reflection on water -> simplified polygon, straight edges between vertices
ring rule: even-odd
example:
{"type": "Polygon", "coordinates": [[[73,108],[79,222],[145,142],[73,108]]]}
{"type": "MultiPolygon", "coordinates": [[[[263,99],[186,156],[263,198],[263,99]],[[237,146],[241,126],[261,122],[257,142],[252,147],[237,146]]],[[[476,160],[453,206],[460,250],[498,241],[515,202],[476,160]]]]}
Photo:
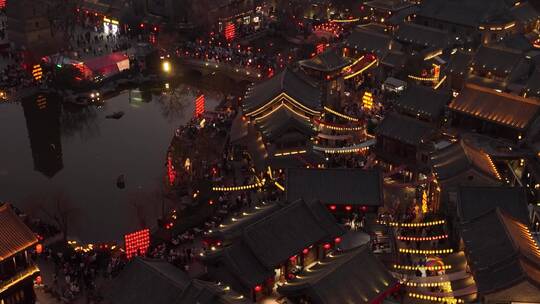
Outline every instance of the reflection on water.
{"type": "Polygon", "coordinates": [[[40,95],[33,99],[26,100],[22,103],[32,154],[34,169],[51,178],[63,168],[62,153],[62,146],[60,138],[60,121],[61,109],[60,102],[56,99],[49,100],[45,95],[40,95]]]}
{"type": "MultiPolygon", "coordinates": [[[[190,120],[194,110],[194,100],[201,91],[182,84],[176,89],[163,94],[160,89],[135,89],[119,92],[117,96],[108,97],[100,107],[79,107],[62,104],[58,97],[42,95],[19,103],[0,103],[0,142],[6,145],[0,149],[0,201],[11,202],[26,212],[45,218],[54,218],[54,202],[62,198],[62,206],[69,210],[69,226],[68,233],[83,240],[102,241],[118,240],[126,233],[147,225],[153,226],[162,209],[161,189],[164,175],[167,148],[176,128],[190,120]],[[122,190],[116,187],[116,180],[121,173],[126,176],[126,188],[122,190]],[[119,111],[126,113],[121,119],[107,119],[106,116],[119,111]]],[[[212,109],[223,96],[217,93],[205,91],[208,109],[212,109]]]]}

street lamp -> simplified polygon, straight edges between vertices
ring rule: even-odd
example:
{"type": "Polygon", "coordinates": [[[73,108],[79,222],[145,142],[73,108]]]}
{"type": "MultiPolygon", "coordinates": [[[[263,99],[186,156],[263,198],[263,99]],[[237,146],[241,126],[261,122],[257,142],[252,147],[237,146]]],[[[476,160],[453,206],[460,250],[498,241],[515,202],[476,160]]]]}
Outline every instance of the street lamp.
{"type": "Polygon", "coordinates": [[[171,65],[169,61],[163,61],[162,66],[162,68],[163,72],[168,73],[172,72],[171,71],[171,65]]]}

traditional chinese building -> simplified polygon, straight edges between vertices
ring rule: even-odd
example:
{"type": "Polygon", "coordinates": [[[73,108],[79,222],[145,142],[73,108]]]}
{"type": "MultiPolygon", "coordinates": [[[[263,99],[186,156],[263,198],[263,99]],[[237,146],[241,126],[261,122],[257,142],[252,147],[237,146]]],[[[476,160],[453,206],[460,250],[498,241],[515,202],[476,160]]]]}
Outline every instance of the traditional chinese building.
{"type": "Polygon", "coordinates": [[[53,31],[50,24],[46,5],[45,1],[39,0],[19,0],[15,1],[10,1],[7,6],[8,26],[8,39],[18,47],[31,52],[34,56],[38,57],[51,54],[55,52],[61,44],[60,38],[56,39],[53,35],[53,31]]]}
{"type": "Polygon", "coordinates": [[[407,13],[411,12],[411,9],[416,5],[412,2],[407,0],[372,0],[364,3],[364,9],[370,11],[370,19],[371,21],[383,24],[388,24],[388,20],[392,17],[399,14],[407,13]]]}
{"type": "Polygon", "coordinates": [[[345,39],[344,44],[345,52],[346,56],[353,58],[357,58],[365,54],[373,54],[378,58],[383,58],[388,51],[398,48],[396,44],[392,39],[388,32],[374,25],[372,26],[359,26],[345,39]]]}
{"type": "Polygon", "coordinates": [[[430,123],[421,121],[411,117],[392,112],[391,111],[382,121],[375,130],[377,140],[374,151],[377,156],[384,164],[401,166],[404,165],[408,168],[409,176],[414,179],[420,171],[424,171],[427,167],[428,157],[432,147],[429,143],[436,133],[434,128],[430,123]]]}
{"type": "Polygon", "coordinates": [[[271,78],[248,89],[242,108],[244,115],[251,120],[263,117],[273,111],[277,111],[277,109],[284,108],[300,116],[304,116],[309,119],[320,116],[323,105],[323,94],[321,88],[300,71],[294,71],[289,67],[279,74],[271,78]]]}
{"type": "Polygon", "coordinates": [[[400,97],[398,97],[395,103],[395,108],[401,113],[425,121],[438,125],[442,122],[443,117],[446,106],[452,99],[450,92],[446,91],[439,91],[428,87],[416,85],[410,85],[400,97]]]}
{"type": "Polygon", "coordinates": [[[339,105],[344,89],[342,70],[351,64],[349,59],[345,58],[341,52],[335,49],[330,49],[312,58],[300,61],[299,64],[302,69],[310,76],[317,80],[321,85],[323,89],[323,94],[325,98],[325,105],[328,105],[335,109],[339,109],[340,103],[339,105]]]}
{"type": "Polygon", "coordinates": [[[457,243],[459,240],[459,230],[462,225],[471,221],[484,214],[494,210],[495,208],[499,208],[520,222],[528,226],[529,222],[529,217],[527,196],[524,188],[518,187],[475,186],[467,185],[459,187],[457,191],[457,200],[456,209],[451,212],[452,217],[448,227],[451,232],[451,239],[457,243]]]}
{"type": "MultiPolygon", "coordinates": [[[[489,34],[484,32],[486,24],[498,24],[494,27],[494,31],[499,32],[511,30],[511,23],[505,23],[508,19],[502,12],[508,11],[514,3],[502,0],[479,0],[475,1],[459,0],[454,1],[436,0],[431,1],[422,1],[420,5],[420,9],[417,13],[415,22],[422,25],[440,29],[459,36],[467,45],[478,45],[482,40],[482,36],[489,34]]],[[[489,31],[492,28],[488,27],[489,31]]]]}
{"type": "MultiPolygon", "coordinates": [[[[520,51],[501,47],[494,47],[480,46],[476,52],[471,62],[468,82],[474,83],[483,86],[504,91],[513,89],[510,85],[528,77],[531,66],[520,51]]],[[[516,90],[518,94],[522,90],[516,90]]]]}
{"type": "Polygon", "coordinates": [[[154,259],[135,257],[106,288],[105,293],[105,304],[144,304],[148,303],[159,304],[170,304],[174,303],[191,304],[248,304],[253,302],[237,293],[226,286],[196,279],[190,279],[188,275],[179,268],[166,261],[154,259]]]}
{"type": "Polygon", "coordinates": [[[512,142],[517,143],[522,140],[533,122],[537,117],[540,104],[535,100],[525,98],[512,94],[496,92],[495,90],[468,83],[458,96],[450,103],[449,107],[451,119],[451,125],[462,130],[474,131],[479,133],[484,134],[497,138],[503,138],[512,142]]]}
{"type": "Polygon", "coordinates": [[[346,303],[352,299],[357,303],[376,304],[383,303],[385,299],[390,296],[400,288],[397,281],[366,245],[351,250],[334,254],[326,259],[323,264],[317,264],[307,270],[301,272],[299,276],[285,284],[278,287],[278,292],[294,303],[329,304],[346,303]]]}
{"type": "Polygon", "coordinates": [[[32,261],[29,252],[38,241],[33,233],[21,220],[8,203],[0,204],[0,246],[0,303],[13,304],[31,304],[35,303],[35,296],[33,288],[33,281],[40,271],[32,261]]]}
{"type": "Polygon", "coordinates": [[[397,27],[395,34],[395,39],[401,43],[408,46],[411,51],[434,50],[443,50],[457,44],[456,35],[444,30],[425,26],[413,23],[403,23],[397,27]]]}
{"type": "MultiPolygon", "coordinates": [[[[295,277],[296,273],[315,262],[324,258],[332,247],[336,239],[344,233],[343,229],[338,225],[325,206],[317,202],[308,202],[299,200],[257,216],[256,220],[244,220],[232,240],[223,243],[207,251],[203,259],[208,271],[207,277],[214,281],[223,283],[240,292],[246,297],[257,300],[271,293],[276,283],[283,283],[295,277]]],[[[236,223],[239,218],[232,218],[231,222],[236,223]]],[[[251,217],[247,212],[245,217],[251,217]]]]}
{"type": "Polygon", "coordinates": [[[310,169],[301,168],[297,169],[289,169],[286,173],[286,183],[285,188],[287,200],[294,201],[298,199],[302,199],[308,201],[317,201],[326,205],[330,211],[341,214],[346,214],[352,212],[360,212],[364,213],[371,212],[376,213],[379,207],[383,206],[382,175],[379,170],[347,169],[310,169]]]}
{"type": "Polygon", "coordinates": [[[448,79],[446,80],[449,84],[450,88],[455,91],[460,91],[463,87],[468,77],[469,73],[469,65],[472,60],[473,54],[461,51],[457,51],[449,57],[447,65],[446,64],[444,72],[448,79]]]}
{"type": "Polygon", "coordinates": [[[495,303],[540,303],[540,253],[537,243],[532,237],[528,227],[501,209],[497,208],[462,225],[461,233],[469,268],[473,275],[477,287],[479,300],[484,303],[490,304],[495,303]]]}
{"type": "Polygon", "coordinates": [[[441,209],[446,211],[449,215],[456,214],[456,206],[458,198],[458,191],[459,187],[464,185],[471,186],[496,186],[501,184],[501,178],[490,156],[486,153],[463,140],[461,140],[438,150],[431,155],[430,163],[435,177],[435,186],[438,190],[433,198],[435,205],[439,205],[441,209]]]}
{"type": "Polygon", "coordinates": [[[265,167],[270,166],[275,169],[294,167],[303,167],[308,166],[313,167],[317,167],[324,162],[324,158],[312,149],[312,140],[316,134],[313,126],[311,122],[307,117],[290,110],[285,106],[278,108],[269,115],[261,116],[255,120],[254,124],[260,135],[264,144],[265,152],[258,151],[253,153],[266,154],[265,167]]]}

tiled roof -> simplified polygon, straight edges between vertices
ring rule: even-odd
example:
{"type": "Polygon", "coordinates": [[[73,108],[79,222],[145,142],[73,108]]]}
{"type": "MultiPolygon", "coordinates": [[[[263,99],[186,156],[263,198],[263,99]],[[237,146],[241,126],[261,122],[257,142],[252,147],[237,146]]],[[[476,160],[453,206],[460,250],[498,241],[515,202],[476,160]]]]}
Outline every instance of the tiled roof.
{"type": "Polygon", "coordinates": [[[494,47],[480,46],[474,56],[472,63],[473,68],[477,69],[495,71],[499,73],[510,74],[515,67],[524,59],[520,51],[511,49],[498,47],[494,47]]]}
{"type": "Polygon", "coordinates": [[[286,196],[288,200],[303,199],[309,201],[320,201],[325,204],[346,204],[355,205],[378,206],[382,205],[382,176],[379,171],[375,170],[349,169],[313,169],[300,168],[296,169],[289,169],[286,173],[286,196]]]}
{"type": "Polygon", "coordinates": [[[33,232],[25,225],[8,204],[0,205],[0,262],[16,253],[29,247],[37,243],[37,239],[33,232]]]}
{"type": "Polygon", "coordinates": [[[307,271],[300,273],[296,279],[292,280],[285,285],[278,287],[278,292],[283,295],[288,297],[309,296],[311,303],[318,304],[334,304],[353,303],[349,300],[354,299],[354,303],[376,303],[376,299],[395,286],[397,281],[377,258],[369,249],[367,245],[363,245],[350,251],[335,254],[323,264],[316,265],[312,267],[307,271]]]}
{"type": "Polygon", "coordinates": [[[428,1],[422,1],[419,12],[418,11],[417,16],[430,18],[456,24],[473,27],[477,27],[482,22],[492,16],[497,14],[502,10],[508,8],[508,4],[503,0],[478,0],[474,1],[466,0],[456,0],[452,1],[444,0],[432,0],[428,1]]]}
{"type": "Polygon", "coordinates": [[[298,200],[264,215],[264,217],[257,217],[256,221],[251,221],[242,228],[242,237],[233,241],[231,245],[226,245],[216,251],[209,252],[204,259],[209,268],[209,278],[235,285],[239,288],[249,288],[262,283],[274,275],[274,268],[313,244],[332,240],[336,237],[341,235],[345,232],[336,222],[325,206],[317,202],[307,202],[298,200]]]}
{"type": "Polygon", "coordinates": [[[271,114],[261,119],[257,120],[256,124],[265,139],[272,141],[277,139],[281,136],[292,130],[300,134],[309,140],[311,136],[313,136],[315,131],[314,131],[310,121],[305,118],[300,116],[291,110],[284,106],[282,106],[271,114]]]}
{"type": "Polygon", "coordinates": [[[412,145],[418,145],[434,133],[434,128],[429,123],[423,122],[413,118],[399,114],[390,112],[377,127],[375,131],[377,135],[381,135],[390,138],[412,145]]]}
{"type": "Polygon", "coordinates": [[[429,87],[416,85],[410,85],[404,93],[396,100],[396,106],[402,111],[412,115],[418,115],[434,121],[438,119],[443,114],[445,107],[451,100],[451,95],[449,92],[441,91],[436,91],[429,87]]]}
{"type": "Polygon", "coordinates": [[[500,178],[499,174],[493,164],[489,155],[475,147],[471,146],[464,141],[460,141],[459,143],[455,143],[435,153],[431,158],[432,166],[437,178],[441,180],[446,180],[455,177],[471,168],[482,174],[496,181],[500,178]]]}
{"type": "Polygon", "coordinates": [[[244,114],[248,114],[261,108],[277,98],[282,94],[286,94],[297,102],[313,111],[317,111],[321,109],[322,105],[322,89],[316,85],[311,83],[305,78],[307,76],[302,76],[300,71],[294,71],[288,68],[279,74],[263,82],[256,85],[248,90],[246,97],[242,106],[244,114]]]}
{"type": "Polygon", "coordinates": [[[350,63],[346,58],[339,54],[337,50],[333,49],[330,49],[318,55],[313,58],[300,61],[299,64],[304,67],[320,71],[327,72],[338,70],[346,66],[350,63]]]}
{"type": "Polygon", "coordinates": [[[117,304],[145,304],[149,303],[158,304],[172,304],[176,303],[180,304],[179,299],[190,282],[189,276],[185,272],[166,261],[136,257],[123,270],[106,288],[105,295],[106,303],[117,304]]]}
{"type": "Polygon", "coordinates": [[[478,118],[521,130],[527,128],[537,115],[540,104],[533,100],[510,94],[497,92],[493,90],[471,84],[467,84],[458,97],[451,102],[449,106],[451,110],[464,113],[478,118]]]}
{"type": "Polygon", "coordinates": [[[539,19],[540,15],[536,9],[528,2],[523,2],[525,3],[520,3],[519,5],[515,6],[510,9],[510,15],[511,15],[517,20],[521,22],[526,23],[532,22],[539,19]]]}
{"type": "Polygon", "coordinates": [[[448,32],[441,30],[433,28],[412,23],[402,23],[399,27],[394,37],[399,41],[427,47],[445,47],[451,43],[451,36],[448,32]]]}
{"type": "Polygon", "coordinates": [[[525,280],[533,281],[536,286],[540,286],[540,252],[527,227],[498,208],[497,208],[472,220],[461,227],[461,232],[469,265],[473,273],[479,293],[484,295],[506,289],[525,280]]]}
{"type": "Polygon", "coordinates": [[[305,248],[318,242],[329,241],[345,233],[342,229],[336,222],[325,206],[317,202],[307,202],[299,200],[252,224],[245,229],[244,234],[244,240],[257,258],[263,264],[269,269],[272,269],[292,256],[298,254],[305,248]]]}
{"type": "Polygon", "coordinates": [[[345,41],[345,45],[349,48],[354,49],[360,51],[371,53],[375,53],[380,59],[390,50],[392,43],[392,39],[389,35],[378,32],[380,31],[368,30],[360,27],[355,30],[347,37],[345,41]]]}
{"type": "Polygon", "coordinates": [[[460,187],[458,195],[458,214],[461,222],[467,222],[476,218],[481,215],[498,208],[525,224],[529,222],[527,209],[528,201],[526,192],[524,188],[516,187],[460,187]]]}

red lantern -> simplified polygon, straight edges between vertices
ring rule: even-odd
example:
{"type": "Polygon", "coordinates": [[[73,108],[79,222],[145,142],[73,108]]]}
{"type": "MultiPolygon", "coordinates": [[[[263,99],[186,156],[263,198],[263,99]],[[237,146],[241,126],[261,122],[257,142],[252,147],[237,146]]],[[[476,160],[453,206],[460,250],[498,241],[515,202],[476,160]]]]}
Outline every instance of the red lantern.
{"type": "Polygon", "coordinates": [[[327,250],[331,248],[331,245],[328,243],[327,243],[323,245],[323,247],[326,251],[327,250]]]}
{"type": "Polygon", "coordinates": [[[330,210],[335,211],[336,209],[336,205],[330,205],[329,208],[330,210]]]}
{"type": "Polygon", "coordinates": [[[43,245],[41,244],[37,244],[35,249],[37,254],[41,254],[43,251],[43,245]]]}
{"type": "Polygon", "coordinates": [[[257,292],[261,292],[262,290],[262,286],[261,285],[257,285],[254,287],[254,291],[257,292]]]}
{"type": "Polygon", "coordinates": [[[352,210],[352,206],[348,205],[346,206],[345,207],[346,212],[347,211],[351,211],[352,210]]]}
{"type": "Polygon", "coordinates": [[[42,283],[42,278],[41,276],[37,276],[35,279],[35,284],[37,285],[41,285],[42,283]]]}
{"type": "Polygon", "coordinates": [[[336,237],[334,240],[335,243],[337,244],[341,242],[343,240],[339,237],[336,237]]]}
{"type": "Polygon", "coordinates": [[[306,248],[302,250],[302,253],[305,255],[307,255],[309,251],[310,250],[306,248]]]}

